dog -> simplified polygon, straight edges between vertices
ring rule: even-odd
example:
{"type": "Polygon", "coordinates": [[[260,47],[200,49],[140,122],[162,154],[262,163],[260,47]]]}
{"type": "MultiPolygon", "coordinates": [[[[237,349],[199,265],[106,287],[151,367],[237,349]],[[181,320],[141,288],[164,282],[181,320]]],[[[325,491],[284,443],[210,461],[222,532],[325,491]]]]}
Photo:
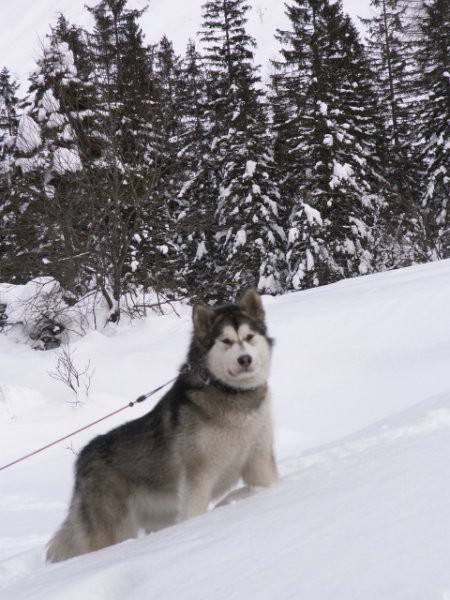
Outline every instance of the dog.
{"type": "Polygon", "coordinates": [[[213,307],[198,304],[193,307],[193,333],[186,361],[173,385],[149,413],[96,437],[81,450],[76,463],[74,489],[68,516],[49,543],[47,549],[47,562],[56,562],[96,550],[137,536],[141,531],[150,533],[205,512],[213,501],[221,500],[242,479],[244,487],[230,494],[229,499],[242,498],[256,488],[273,484],[278,479],[273,450],[273,433],[268,382],[273,341],[267,334],[264,311],[260,297],[254,288],[248,288],[236,303],[213,307]]]}

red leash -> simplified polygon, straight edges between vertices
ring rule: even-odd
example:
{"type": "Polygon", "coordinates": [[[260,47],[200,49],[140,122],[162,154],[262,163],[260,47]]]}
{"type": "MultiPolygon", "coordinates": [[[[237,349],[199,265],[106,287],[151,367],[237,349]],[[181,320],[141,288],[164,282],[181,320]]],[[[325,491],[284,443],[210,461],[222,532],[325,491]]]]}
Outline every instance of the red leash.
{"type": "Polygon", "coordinates": [[[144,401],[177,379],[177,376],[146,394],[140,396],[135,400],[130,402],[126,405],[92,422],[58,439],[34,451],[11,462],[5,465],[0,467],[0,471],[4,470],[47,449],[81,432],[99,423],[100,422],[113,416],[128,408],[132,407],[136,404],[144,401]]]}

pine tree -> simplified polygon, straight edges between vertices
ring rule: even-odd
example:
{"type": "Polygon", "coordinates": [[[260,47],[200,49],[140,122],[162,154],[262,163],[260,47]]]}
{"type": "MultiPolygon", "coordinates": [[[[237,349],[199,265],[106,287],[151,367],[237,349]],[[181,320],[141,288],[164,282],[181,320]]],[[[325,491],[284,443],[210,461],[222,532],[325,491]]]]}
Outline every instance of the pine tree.
{"type": "Polygon", "coordinates": [[[209,166],[204,169],[208,183],[204,186],[212,194],[204,200],[209,206],[203,211],[214,219],[208,226],[212,231],[211,248],[205,250],[212,252],[212,260],[215,270],[215,284],[222,299],[235,295],[236,287],[251,283],[257,285],[262,292],[277,293],[282,289],[281,259],[282,233],[279,223],[280,216],[279,195],[273,176],[273,163],[266,111],[256,69],[253,63],[254,40],[246,32],[247,11],[249,7],[244,0],[210,0],[204,4],[202,37],[205,47],[204,63],[208,79],[204,129],[207,133],[209,147],[203,161],[209,166]]]}
{"type": "Polygon", "coordinates": [[[165,287],[165,270],[160,268],[161,248],[166,233],[164,198],[158,188],[163,168],[160,147],[162,133],[160,129],[162,121],[158,103],[160,90],[155,72],[154,47],[145,46],[138,21],[143,11],[127,10],[125,0],[103,0],[90,10],[95,18],[95,27],[91,39],[92,56],[96,67],[96,85],[100,110],[96,113],[97,127],[102,137],[101,155],[95,166],[97,180],[100,184],[94,192],[105,217],[105,226],[102,232],[104,253],[99,258],[103,292],[113,313],[117,310],[119,299],[129,286],[140,284],[146,286],[165,287]]]}
{"type": "Polygon", "coordinates": [[[393,211],[397,212],[397,216],[406,212],[410,220],[416,218],[418,210],[418,188],[417,181],[418,165],[415,159],[414,147],[415,125],[413,105],[415,98],[415,82],[417,67],[414,52],[416,37],[412,13],[417,3],[413,0],[371,0],[371,6],[375,16],[363,20],[368,32],[366,46],[377,81],[378,95],[385,117],[385,125],[389,140],[386,177],[390,182],[393,193],[391,199],[393,211]]]}
{"type": "Polygon", "coordinates": [[[91,274],[81,275],[78,255],[88,253],[90,249],[86,243],[85,231],[89,228],[89,217],[82,186],[86,164],[90,157],[90,152],[83,143],[89,123],[91,112],[87,105],[92,93],[92,84],[88,75],[78,71],[73,52],[65,40],[67,35],[78,42],[78,51],[81,57],[83,32],[69,25],[61,15],[47,40],[35,72],[31,75],[29,91],[24,103],[24,113],[19,124],[16,140],[15,203],[20,214],[21,228],[28,235],[23,239],[19,255],[27,258],[23,262],[24,271],[22,276],[27,278],[41,274],[53,276],[59,280],[66,290],[78,295],[86,292],[86,280],[91,274]]]}
{"type": "Polygon", "coordinates": [[[279,169],[283,174],[282,195],[288,198],[290,213],[288,240],[289,284],[294,289],[331,282],[337,279],[371,272],[375,267],[374,213],[382,211],[383,201],[379,161],[384,145],[383,129],[372,83],[373,78],[355,27],[342,11],[341,3],[324,0],[296,0],[286,8],[291,25],[290,30],[278,31],[282,60],[275,62],[276,72],[273,79],[274,124],[277,134],[276,155],[279,169]]]}
{"type": "Polygon", "coordinates": [[[213,225],[215,217],[215,206],[214,199],[217,193],[217,180],[209,162],[210,136],[208,130],[210,121],[206,118],[207,104],[207,81],[208,75],[205,69],[203,60],[194,43],[190,40],[182,65],[182,80],[184,84],[181,89],[181,116],[177,166],[180,174],[177,196],[178,208],[176,222],[179,252],[181,260],[179,275],[184,286],[192,298],[207,297],[216,273],[213,255],[215,246],[213,225]]]}
{"type": "Polygon", "coordinates": [[[167,259],[168,236],[172,237],[169,196],[170,173],[176,172],[173,157],[175,124],[178,108],[167,104],[170,74],[163,72],[170,53],[170,43],[166,40],[157,53],[156,46],[145,46],[138,20],[143,12],[127,10],[125,0],[104,0],[91,9],[95,22],[94,32],[89,34],[71,25],[61,16],[49,36],[31,83],[16,136],[15,151],[15,204],[20,222],[20,231],[27,232],[17,250],[20,257],[28,256],[22,267],[22,279],[47,273],[56,277],[65,289],[78,296],[92,289],[101,291],[109,307],[112,321],[119,317],[119,300],[124,293],[137,285],[150,286],[160,290],[175,283],[169,280],[174,268],[167,259]]]}
{"type": "Polygon", "coordinates": [[[19,100],[17,96],[18,84],[13,80],[6,66],[0,73],[0,279],[14,280],[15,236],[15,216],[11,199],[12,193],[12,185],[11,178],[13,170],[13,156],[15,136],[17,132],[19,117],[19,100]]]}
{"type": "Polygon", "coordinates": [[[18,112],[18,107],[19,101],[16,94],[19,86],[16,82],[11,79],[11,75],[5,66],[0,72],[0,123],[1,141],[5,140],[7,136],[14,136],[17,130],[18,112]]]}
{"type": "Polygon", "coordinates": [[[153,85],[151,93],[146,99],[151,100],[152,138],[152,151],[142,164],[152,163],[154,182],[143,211],[142,224],[136,245],[136,255],[141,266],[140,272],[146,281],[146,285],[159,292],[167,293],[183,287],[178,275],[183,257],[180,256],[177,223],[180,207],[177,198],[182,179],[180,153],[182,145],[182,123],[185,113],[182,97],[183,77],[181,59],[174,51],[173,44],[164,35],[159,44],[153,46],[151,50],[151,69],[153,85]]]}
{"type": "Polygon", "coordinates": [[[375,16],[369,19],[362,19],[368,30],[367,46],[375,69],[379,77],[380,88],[379,95],[388,115],[388,127],[394,152],[401,156],[402,148],[407,145],[410,113],[408,109],[408,96],[410,92],[409,82],[413,73],[411,52],[409,53],[407,3],[403,0],[371,0],[371,6],[375,12],[375,16]]]}
{"type": "Polygon", "coordinates": [[[419,21],[420,37],[417,54],[417,58],[420,68],[420,81],[417,92],[421,102],[417,104],[418,117],[417,145],[424,170],[424,183],[422,195],[422,203],[427,224],[428,238],[433,247],[432,257],[450,258],[450,217],[449,212],[450,184],[450,6],[446,0],[434,0],[425,5],[423,18],[419,21]]]}

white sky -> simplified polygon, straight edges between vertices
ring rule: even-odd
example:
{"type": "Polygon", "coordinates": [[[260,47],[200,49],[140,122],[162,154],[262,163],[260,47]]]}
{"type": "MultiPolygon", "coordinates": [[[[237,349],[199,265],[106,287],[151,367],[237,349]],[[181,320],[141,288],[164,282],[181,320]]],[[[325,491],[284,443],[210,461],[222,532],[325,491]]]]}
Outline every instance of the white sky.
{"type": "MultiPolygon", "coordinates": [[[[91,6],[97,5],[98,0],[11,0],[0,0],[1,6],[0,33],[0,68],[7,67],[23,86],[26,82],[28,73],[34,68],[35,60],[40,55],[41,41],[49,30],[49,24],[54,22],[58,13],[63,12],[69,21],[89,27],[90,16],[84,7],[86,3],[91,6]]],[[[129,0],[128,6],[141,8],[147,4],[150,5],[142,20],[147,42],[157,42],[164,32],[173,41],[177,52],[183,52],[189,37],[194,37],[200,25],[202,0],[129,0]]],[[[257,39],[259,46],[257,61],[263,65],[274,53],[277,46],[273,39],[273,31],[284,24],[283,0],[250,0],[250,4],[254,7],[251,19],[251,32],[257,39]]],[[[343,0],[344,9],[353,16],[366,16],[370,13],[369,0],[343,0]]]]}

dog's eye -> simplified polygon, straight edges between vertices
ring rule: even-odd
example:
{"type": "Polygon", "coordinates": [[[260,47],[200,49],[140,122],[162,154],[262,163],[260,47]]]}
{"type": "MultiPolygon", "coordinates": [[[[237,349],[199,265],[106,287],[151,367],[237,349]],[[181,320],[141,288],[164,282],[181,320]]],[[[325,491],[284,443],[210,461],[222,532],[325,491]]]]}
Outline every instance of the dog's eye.
{"type": "Polygon", "coordinates": [[[230,346],[234,343],[233,342],[231,339],[227,338],[224,338],[221,340],[225,345],[230,346]]]}
{"type": "Polygon", "coordinates": [[[250,342],[254,339],[255,335],[253,334],[248,334],[245,339],[246,342],[250,342]]]}

